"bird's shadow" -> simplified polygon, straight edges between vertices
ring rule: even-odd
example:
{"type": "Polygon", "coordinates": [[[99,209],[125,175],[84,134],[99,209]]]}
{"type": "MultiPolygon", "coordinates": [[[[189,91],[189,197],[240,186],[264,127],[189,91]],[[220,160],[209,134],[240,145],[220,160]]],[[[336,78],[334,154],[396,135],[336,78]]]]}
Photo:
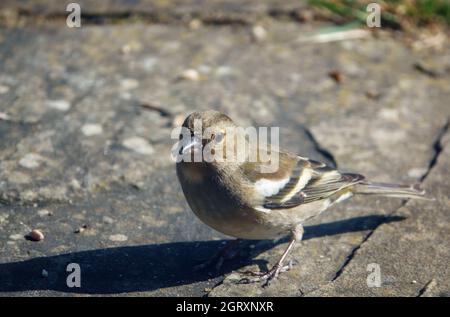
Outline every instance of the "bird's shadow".
{"type": "MultiPolygon", "coordinates": [[[[138,246],[119,247],[77,252],[53,256],[35,258],[23,261],[0,264],[0,292],[11,292],[35,290],[48,290],[94,294],[108,294],[147,291],[199,282],[219,277],[252,262],[251,258],[287,240],[275,242],[269,241],[246,241],[239,246],[240,252],[238,258],[228,262],[218,271],[214,269],[194,270],[199,261],[204,260],[216,252],[218,248],[222,247],[226,240],[212,241],[179,242],[138,246]],[[80,265],[82,276],[81,288],[67,288],[67,278],[71,271],[66,271],[69,263],[76,263],[80,265]],[[248,255],[251,243],[256,245],[248,255]],[[48,276],[42,276],[43,269],[47,272],[48,276]]],[[[349,232],[368,230],[373,229],[383,223],[403,220],[405,218],[394,216],[370,215],[328,223],[309,226],[305,227],[304,240],[349,232]]]]}

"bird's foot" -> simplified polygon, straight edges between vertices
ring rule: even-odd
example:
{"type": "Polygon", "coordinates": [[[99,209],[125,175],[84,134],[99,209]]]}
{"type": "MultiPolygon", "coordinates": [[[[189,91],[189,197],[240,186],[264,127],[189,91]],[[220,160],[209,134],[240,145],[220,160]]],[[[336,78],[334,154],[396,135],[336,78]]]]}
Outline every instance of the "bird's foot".
{"type": "Polygon", "coordinates": [[[261,272],[247,271],[243,272],[244,275],[248,275],[252,277],[246,277],[240,280],[239,283],[245,284],[249,283],[264,282],[263,287],[265,287],[269,285],[271,281],[277,278],[279,274],[285,272],[289,271],[292,267],[293,264],[292,261],[289,261],[288,265],[283,266],[282,264],[278,263],[275,265],[269,270],[265,272],[261,272]]]}

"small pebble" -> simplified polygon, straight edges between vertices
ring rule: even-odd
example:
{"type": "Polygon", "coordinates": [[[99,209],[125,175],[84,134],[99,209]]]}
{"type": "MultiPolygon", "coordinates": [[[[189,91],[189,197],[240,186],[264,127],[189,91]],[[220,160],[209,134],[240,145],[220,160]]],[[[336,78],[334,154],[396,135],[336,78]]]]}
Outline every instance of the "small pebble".
{"type": "Polygon", "coordinates": [[[412,283],[413,284],[417,284],[417,281],[416,280],[412,280],[411,284],[412,283]]]}
{"type": "Polygon", "coordinates": [[[44,239],[44,235],[43,234],[40,230],[34,229],[28,234],[28,238],[33,241],[40,241],[44,239]]]}
{"type": "Polygon", "coordinates": [[[13,234],[9,236],[9,239],[14,240],[19,240],[24,238],[25,237],[21,234],[13,234]]]}
{"type": "Polygon", "coordinates": [[[99,135],[103,133],[103,129],[101,125],[97,124],[84,124],[81,129],[82,133],[86,136],[90,136],[99,135]]]}
{"type": "Polygon", "coordinates": [[[409,169],[407,173],[409,177],[414,178],[420,178],[427,173],[427,168],[411,168],[413,169],[409,169]]]}
{"type": "Polygon", "coordinates": [[[77,190],[81,189],[81,185],[79,181],[76,179],[72,179],[70,182],[70,186],[73,190],[77,190]]]}
{"type": "Polygon", "coordinates": [[[116,235],[111,235],[109,236],[109,240],[117,242],[122,242],[127,240],[129,238],[125,235],[121,234],[114,234],[116,235]]]}
{"type": "Polygon", "coordinates": [[[172,124],[174,127],[178,127],[182,126],[183,123],[185,119],[185,115],[183,114],[178,114],[176,115],[175,115],[173,119],[172,124]]]}
{"type": "Polygon", "coordinates": [[[11,120],[11,118],[7,113],[1,112],[0,113],[0,120],[7,121],[11,120]]]}
{"type": "Polygon", "coordinates": [[[128,138],[123,141],[123,146],[138,153],[146,155],[154,153],[154,149],[153,148],[146,139],[139,137],[130,137],[132,138],[128,138]]]}
{"type": "Polygon", "coordinates": [[[40,155],[32,153],[29,153],[27,154],[19,160],[19,165],[25,168],[30,169],[34,169],[40,166],[42,159],[42,158],[40,155]]]}
{"type": "MultiPolygon", "coordinates": [[[[4,222],[9,218],[9,214],[4,213],[0,213],[0,225],[4,222]]],[[[1,181],[0,183],[1,185],[1,181]]]]}
{"type": "Polygon", "coordinates": [[[122,46],[120,50],[122,54],[126,55],[128,54],[137,52],[141,50],[142,46],[139,42],[133,41],[122,46]]]}
{"type": "Polygon", "coordinates": [[[192,19],[189,23],[189,28],[193,30],[195,30],[199,29],[202,25],[202,21],[198,19],[192,19]]]}
{"type": "Polygon", "coordinates": [[[264,27],[260,26],[261,25],[257,25],[252,28],[252,34],[255,40],[257,41],[261,41],[265,39],[267,37],[267,33],[264,27]]]}
{"type": "Polygon", "coordinates": [[[67,111],[69,110],[71,106],[69,102],[61,99],[62,100],[48,100],[47,102],[47,106],[53,109],[61,111],[67,111]]]}
{"type": "Polygon", "coordinates": [[[52,215],[52,211],[51,213],[50,211],[45,209],[40,209],[42,210],[38,210],[38,212],[37,212],[39,216],[43,217],[47,216],[51,216],[52,215]]]}
{"type": "Polygon", "coordinates": [[[366,91],[366,96],[370,99],[376,100],[380,98],[381,94],[380,92],[372,89],[366,91]]]}
{"type": "Polygon", "coordinates": [[[49,277],[48,276],[48,271],[44,269],[43,269],[41,273],[41,276],[45,278],[49,277]]]}
{"type": "Polygon", "coordinates": [[[331,70],[328,75],[338,83],[341,83],[344,79],[343,73],[338,70],[331,70]]]}
{"type": "Polygon", "coordinates": [[[5,85],[0,84],[0,94],[4,94],[8,92],[9,92],[10,89],[11,88],[5,85]]]}
{"type": "Polygon", "coordinates": [[[114,219],[111,219],[113,218],[107,216],[103,216],[103,219],[102,217],[104,223],[110,224],[114,223],[114,219]]]}
{"type": "Polygon", "coordinates": [[[130,45],[127,44],[123,46],[122,45],[121,52],[124,54],[129,54],[131,51],[132,50],[130,45]]]}
{"type": "Polygon", "coordinates": [[[121,82],[121,88],[124,90],[129,90],[137,88],[139,85],[139,81],[135,79],[129,78],[125,79],[124,78],[121,82]]]}
{"type": "Polygon", "coordinates": [[[84,232],[87,228],[87,225],[84,225],[80,227],[75,230],[74,233],[80,233],[84,232]]]}
{"type": "Polygon", "coordinates": [[[194,69],[186,69],[188,70],[184,70],[180,75],[179,78],[187,80],[196,81],[197,81],[200,79],[200,75],[198,71],[194,69]]]}
{"type": "Polygon", "coordinates": [[[385,120],[395,121],[396,122],[399,120],[400,114],[398,110],[396,109],[387,108],[383,108],[379,111],[378,115],[385,120]]]}

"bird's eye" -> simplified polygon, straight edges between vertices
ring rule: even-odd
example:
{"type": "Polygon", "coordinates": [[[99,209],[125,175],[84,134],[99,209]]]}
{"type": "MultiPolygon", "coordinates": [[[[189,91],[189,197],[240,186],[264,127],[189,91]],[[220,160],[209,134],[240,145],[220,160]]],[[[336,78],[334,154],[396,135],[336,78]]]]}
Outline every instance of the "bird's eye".
{"type": "Polygon", "coordinates": [[[224,138],[224,134],[222,132],[218,132],[220,133],[214,134],[212,135],[212,139],[217,143],[218,143],[222,142],[224,138]]]}

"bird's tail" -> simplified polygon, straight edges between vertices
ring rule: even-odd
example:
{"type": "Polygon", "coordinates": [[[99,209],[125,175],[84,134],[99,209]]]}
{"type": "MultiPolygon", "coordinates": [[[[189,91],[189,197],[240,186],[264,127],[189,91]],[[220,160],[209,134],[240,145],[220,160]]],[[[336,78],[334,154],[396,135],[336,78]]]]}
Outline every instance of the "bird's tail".
{"type": "Polygon", "coordinates": [[[427,200],[433,200],[435,199],[426,196],[425,191],[420,188],[418,184],[410,185],[403,185],[383,183],[369,182],[362,182],[355,185],[353,192],[357,194],[372,195],[376,195],[389,197],[404,198],[420,199],[427,200]]]}

